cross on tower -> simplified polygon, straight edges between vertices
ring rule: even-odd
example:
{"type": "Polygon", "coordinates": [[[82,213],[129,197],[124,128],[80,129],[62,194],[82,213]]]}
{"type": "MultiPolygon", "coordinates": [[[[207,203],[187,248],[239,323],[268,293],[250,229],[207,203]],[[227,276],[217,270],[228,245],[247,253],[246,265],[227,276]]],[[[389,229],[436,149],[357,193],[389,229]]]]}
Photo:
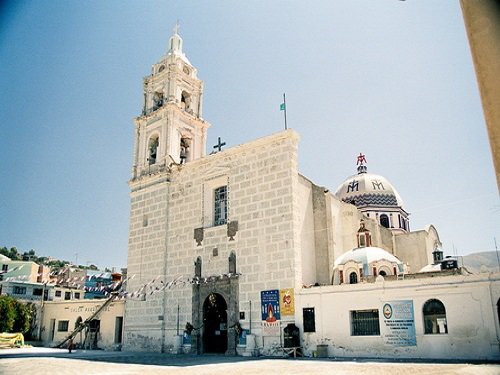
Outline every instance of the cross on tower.
{"type": "Polygon", "coordinates": [[[214,145],[213,147],[214,149],[218,149],[218,151],[222,151],[222,147],[226,145],[226,143],[225,142],[221,142],[221,139],[222,138],[218,137],[218,144],[214,145]]]}

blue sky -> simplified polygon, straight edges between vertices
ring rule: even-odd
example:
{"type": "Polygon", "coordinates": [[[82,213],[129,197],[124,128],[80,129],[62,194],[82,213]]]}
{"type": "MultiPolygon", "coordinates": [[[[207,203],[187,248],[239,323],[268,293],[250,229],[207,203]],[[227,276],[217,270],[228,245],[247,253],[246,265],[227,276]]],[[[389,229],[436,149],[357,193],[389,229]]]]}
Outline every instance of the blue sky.
{"type": "Polygon", "coordinates": [[[16,1],[0,5],[0,152],[0,246],[35,249],[37,254],[106,267],[126,266],[129,208],[128,185],[132,162],[133,118],[141,112],[143,78],[163,55],[177,19],[180,23],[185,52],[205,83],[203,118],[210,122],[208,153],[219,136],[231,147],[282,130],[284,114],[278,110],[282,95],[286,91],[288,124],[301,135],[299,158],[301,174],[333,191],[350,175],[355,174],[356,155],[365,152],[370,172],[383,175],[397,188],[410,214],[411,229],[421,229],[432,222],[438,229],[446,255],[494,250],[494,236],[500,241],[499,221],[500,206],[480,99],[458,0],[434,1],[361,0],[347,1],[122,1],[16,1]]]}

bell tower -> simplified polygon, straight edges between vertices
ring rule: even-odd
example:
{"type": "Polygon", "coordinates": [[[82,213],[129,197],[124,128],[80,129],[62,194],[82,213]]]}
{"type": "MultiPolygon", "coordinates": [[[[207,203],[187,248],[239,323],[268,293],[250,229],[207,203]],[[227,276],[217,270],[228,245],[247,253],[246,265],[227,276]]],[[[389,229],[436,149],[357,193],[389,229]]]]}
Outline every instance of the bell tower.
{"type": "Polygon", "coordinates": [[[132,180],[149,174],[167,170],[171,164],[183,164],[205,156],[207,129],[211,125],[202,119],[202,105],[203,83],[197,76],[197,70],[190,62],[182,50],[183,42],[178,33],[179,26],[177,24],[169,41],[167,53],[152,68],[151,74],[144,78],[143,84],[144,96],[144,102],[141,115],[135,119],[135,139],[133,173],[132,180]]]}

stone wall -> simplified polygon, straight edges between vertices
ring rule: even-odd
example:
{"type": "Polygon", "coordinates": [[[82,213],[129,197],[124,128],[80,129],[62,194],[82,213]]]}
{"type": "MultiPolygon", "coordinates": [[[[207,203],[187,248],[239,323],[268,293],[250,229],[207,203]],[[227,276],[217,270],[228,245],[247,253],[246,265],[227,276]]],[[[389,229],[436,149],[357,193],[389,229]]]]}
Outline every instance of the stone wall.
{"type": "MultiPolygon", "coordinates": [[[[236,256],[236,269],[238,276],[238,302],[230,313],[246,312],[243,327],[253,321],[257,330],[260,326],[260,291],[272,289],[289,288],[302,284],[300,253],[300,228],[297,159],[298,135],[291,129],[181,165],[173,165],[168,173],[132,181],[128,271],[130,279],[128,287],[129,294],[145,287],[146,294],[128,298],[125,328],[126,349],[170,351],[175,344],[177,333],[181,334],[186,322],[194,322],[198,308],[193,308],[193,283],[203,283],[211,286],[215,293],[221,280],[230,277],[228,258],[233,252],[236,256]],[[224,185],[228,188],[228,224],[213,226],[213,189],[224,185]],[[195,278],[195,262],[201,258],[201,278],[195,278]],[[170,286],[159,292],[154,292],[159,279],[170,286]],[[250,301],[255,302],[250,312],[250,301]]],[[[227,298],[235,298],[235,292],[227,298]]]]}

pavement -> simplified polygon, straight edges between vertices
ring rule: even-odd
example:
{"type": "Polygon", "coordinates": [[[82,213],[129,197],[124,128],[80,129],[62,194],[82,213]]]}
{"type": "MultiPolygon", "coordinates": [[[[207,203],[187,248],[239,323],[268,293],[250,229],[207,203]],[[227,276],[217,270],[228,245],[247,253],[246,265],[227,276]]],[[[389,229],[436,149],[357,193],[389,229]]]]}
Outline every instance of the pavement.
{"type": "Polygon", "coordinates": [[[242,375],[271,373],[276,374],[297,374],[374,375],[394,373],[408,375],[420,374],[439,375],[500,375],[500,364],[462,363],[428,363],[409,361],[387,361],[375,359],[371,360],[302,358],[289,359],[262,357],[249,357],[214,355],[176,355],[159,353],[96,351],[75,350],[70,354],[64,349],[28,347],[26,348],[0,349],[0,375],[54,374],[76,374],[80,375],[95,374],[153,374],[161,374],[242,375]]]}

